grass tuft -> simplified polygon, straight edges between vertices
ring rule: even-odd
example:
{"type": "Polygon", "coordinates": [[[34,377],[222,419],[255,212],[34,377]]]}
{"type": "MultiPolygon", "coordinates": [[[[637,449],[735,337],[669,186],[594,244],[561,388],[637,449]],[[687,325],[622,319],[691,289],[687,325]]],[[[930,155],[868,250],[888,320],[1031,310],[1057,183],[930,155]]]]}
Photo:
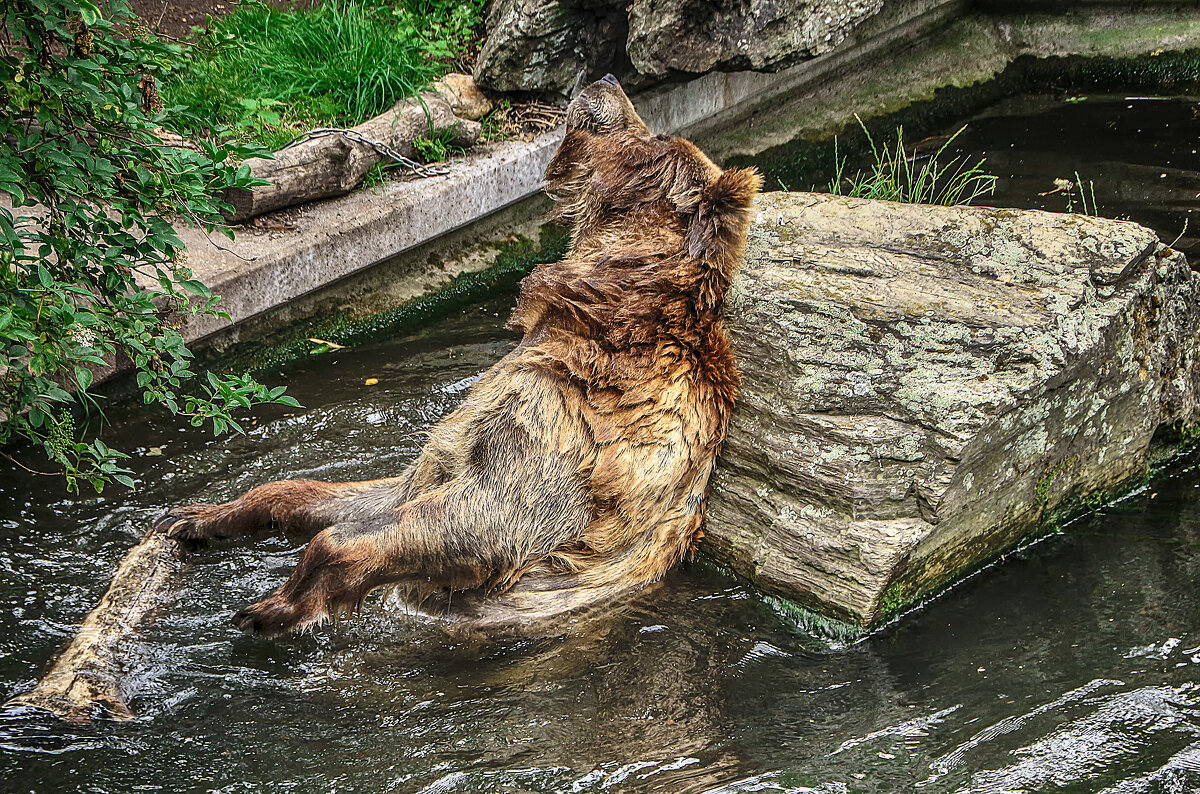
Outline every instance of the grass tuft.
{"type": "Polygon", "coordinates": [[[433,131],[429,134],[413,141],[413,145],[421,162],[430,163],[444,161],[455,155],[462,154],[464,150],[454,143],[455,135],[452,130],[445,129],[433,131]]]}
{"type": "Polygon", "coordinates": [[[845,175],[846,160],[838,156],[835,139],[835,172],[827,192],[852,197],[886,200],[915,204],[968,205],[976,198],[993,192],[998,178],[981,170],[985,160],[981,159],[972,165],[963,157],[946,158],[946,153],[965,127],[961,128],[946,140],[936,152],[927,157],[909,156],[904,145],[903,128],[897,128],[894,143],[877,143],[861,119],[856,116],[870,146],[873,162],[867,171],[860,171],[851,176],[845,175]]]}
{"type": "Polygon", "coordinates": [[[1074,174],[1075,180],[1071,187],[1067,189],[1068,204],[1067,212],[1076,212],[1075,202],[1077,198],[1080,205],[1079,210],[1080,214],[1099,217],[1098,206],[1095,195],[1094,182],[1090,180],[1084,181],[1076,170],[1074,174]]]}
{"type": "Polygon", "coordinates": [[[483,13],[483,0],[398,0],[394,6],[383,0],[328,0],[312,9],[284,9],[249,0],[204,30],[181,66],[162,89],[167,105],[182,105],[217,124],[232,127],[242,139],[276,149],[299,133],[316,126],[352,126],[386,110],[399,100],[416,93],[446,71],[476,33],[483,13]]]}

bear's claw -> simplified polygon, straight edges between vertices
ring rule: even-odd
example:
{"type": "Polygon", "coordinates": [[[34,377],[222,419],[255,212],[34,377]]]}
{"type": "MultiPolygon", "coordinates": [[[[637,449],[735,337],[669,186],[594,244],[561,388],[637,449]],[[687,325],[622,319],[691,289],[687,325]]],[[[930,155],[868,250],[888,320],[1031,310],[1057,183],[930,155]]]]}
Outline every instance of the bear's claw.
{"type": "Polygon", "coordinates": [[[233,616],[232,621],[237,628],[245,632],[266,638],[274,638],[319,622],[315,617],[305,614],[300,608],[288,601],[274,595],[242,609],[233,616]]]}
{"type": "Polygon", "coordinates": [[[171,508],[154,521],[153,530],[165,533],[168,537],[196,547],[203,546],[209,541],[225,539],[228,535],[220,530],[207,514],[212,511],[213,506],[200,504],[171,508]]]}

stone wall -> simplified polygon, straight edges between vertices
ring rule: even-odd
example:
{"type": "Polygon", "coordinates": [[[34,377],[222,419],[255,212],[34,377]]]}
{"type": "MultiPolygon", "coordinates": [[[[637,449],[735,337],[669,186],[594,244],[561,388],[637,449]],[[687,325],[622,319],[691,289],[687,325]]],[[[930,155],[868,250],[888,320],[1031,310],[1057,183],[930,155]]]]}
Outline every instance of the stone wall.
{"type": "MultiPolygon", "coordinates": [[[[639,91],[662,82],[674,82],[713,72],[778,72],[817,57],[840,53],[874,34],[897,30],[930,13],[946,16],[945,6],[953,6],[953,16],[990,16],[1003,31],[1019,18],[1062,16],[1072,18],[1074,27],[1091,28],[1098,39],[1108,32],[1120,37],[1127,15],[1139,13],[1193,15],[1200,9],[1198,0],[1149,0],[1133,3],[1110,0],[711,0],[491,0],[486,26],[488,34],[475,68],[475,80],[486,89],[561,101],[579,87],[612,71],[628,89],[639,91]]],[[[1165,30],[1161,49],[1177,49],[1165,30]]],[[[1021,48],[1019,36],[1009,43],[1021,48]]]]}
{"type": "Polygon", "coordinates": [[[574,88],[611,71],[632,87],[641,86],[669,76],[696,75],[715,70],[778,70],[835,49],[855,27],[881,11],[885,0],[633,0],[493,0],[487,19],[488,35],[477,62],[475,77],[480,86],[496,91],[523,92],[553,99],[567,97],[574,88]]]}

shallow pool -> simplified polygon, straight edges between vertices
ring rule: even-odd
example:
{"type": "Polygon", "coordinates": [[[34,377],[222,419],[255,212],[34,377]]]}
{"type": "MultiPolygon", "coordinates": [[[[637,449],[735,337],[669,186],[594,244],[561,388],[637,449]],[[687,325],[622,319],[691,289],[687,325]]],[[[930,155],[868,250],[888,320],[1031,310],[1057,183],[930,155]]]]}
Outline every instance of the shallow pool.
{"type": "MultiPolygon", "coordinates": [[[[981,156],[987,159],[982,169],[998,177],[996,193],[976,203],[995,206],[1082,212],[1132,220],[1155,229],[1163,240],[1194,256],[1200,248],[1200,97],[1103,94],[1024,94],[1004,100],[968,120],[964,130],[951,146],[951,152],[973,162],[981,156]],[[1083,189],[1063,189],[1057,180],[1083,185],[1083,189]]],[[[962,126],[960,122],[943,131],[948,134],[962,126]]]]}
{"type": "MultiPolygon", "coordinates": [[[[938,92],[940,96],[866,123],[876,147],[894,146],[897,127],[903,130],[906,153],[922,163],[945,145],[939,167],[959,157],[948,173],[985,159],[981,171],[998,177],[994,194],[976,200],[975,204],[1086,213],[1132,220],[1154,229],[1164,241],[1191,255],[1200,254],[1200,95],[1159,95],[1105,91],[1050,89],[1055,81],[1043,75],[1035,92],[1025,91],[1019,73],[982,86],[938,92]]],[[[858,124],[850,122],[835,139],[809,140],[803,135],[753,157],[737,156],[731,164],[759,166],[771,188],[827,190],[841,160],[844,193],[853,174],[871,171],[872,145],[858,124]]],[[[793,106],[783,114],[800,112],[793,106]]]]}
{"type": "MultiPolygon", "coordinates": [[[[797,630],[735,581],[699,566],[683,569],[608,614],[564,624],[549,637],[463,644],[375,599],[359,618],[298,638],[269,642],[240,635],[229,623],[231,612],[280,583],[298,550],[278,539],[202,552],[188,566],[177,601],[146,635],[136,679],[135,722],[74,727],[29,712],[0,716],[0,790],[17,792],[240,791],[289,792],[870,792],[1043,791],[1180,792],[1200,789],[1200,469],[1185,460],[1149,488],[986,570],[913,615],[856,645],[833,649],[797,630]]],[[[136,449],[137,490],[78,497],[65,496],[53,481],[6,466],[0,471],[0,697],[27,690],[103,591],[115,564],[162,506],[196,499],[221,500],[278,477],[355,478],[392,475],[416,452],[423,428],[451,409],[477,375],[510,348],[505,299],[479,306],[415,335],[317,357],[269,378],[289,385],[305,410],[261,412],[245,437],[217,439],[155,418],[137,417],[113,429],[113,445],[136,449]]]]}

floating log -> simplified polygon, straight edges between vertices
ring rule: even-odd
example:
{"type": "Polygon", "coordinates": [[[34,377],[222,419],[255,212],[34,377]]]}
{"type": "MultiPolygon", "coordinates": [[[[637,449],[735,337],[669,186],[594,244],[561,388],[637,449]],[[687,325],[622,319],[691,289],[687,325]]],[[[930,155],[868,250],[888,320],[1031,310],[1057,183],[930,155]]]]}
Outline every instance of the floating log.
{"type": "Polygon", "coordinates": [[[177,541],[156,530],[151,530],[122,560],[109,588],[97,606],[86,616],[73,640],[57,658],[52,668],[30,692],[12,698],[4,706],[30,706],[43,709],[71,722],[86,722],[99,713],[122,721],[134,716],[127,703],[129,695],[122,683],[128,671],[128,652],[135,635],[170,596],[174,576],[182,566],[183,550],[177,541]]]}
{"type": "Polygon", "coordinates": [[[454,146],[471,147],[479,138],[481,127],[478,122],[457,118],[448,103],[436,93],[427,92],[398,103],[389,111],[343,132],[326,130],[318,131],[308,139],[277,152],[274,158],[251,158],[246,161],[253,176],[267,180],[271,183],[248,190],[230,190],[223,197],[234,207],[229,222],[240,223],[262,214],[309,201],[343,195],[353,190],[376,164],[393,160],[385,152],[389,149],[405,158],[418,157],[415,140],[445,135],[454,146]]]}

